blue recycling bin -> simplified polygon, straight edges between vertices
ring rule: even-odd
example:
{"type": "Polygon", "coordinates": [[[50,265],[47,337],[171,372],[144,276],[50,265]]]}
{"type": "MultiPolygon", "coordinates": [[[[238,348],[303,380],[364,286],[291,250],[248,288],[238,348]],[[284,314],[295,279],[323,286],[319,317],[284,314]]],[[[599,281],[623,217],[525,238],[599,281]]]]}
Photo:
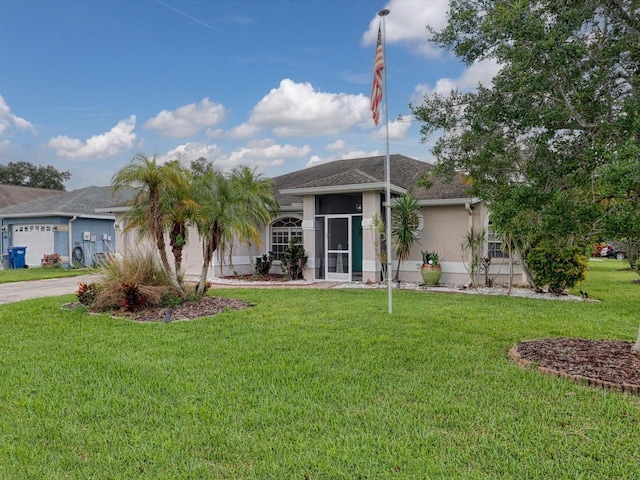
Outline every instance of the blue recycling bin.
{"type": "Polygon", "coordinates": [[[13,269],[17,269],[24,268],[25,264],[26,246],[14,246],[12,247],[8,247],[8,250],[10,262],[13,269]]]}

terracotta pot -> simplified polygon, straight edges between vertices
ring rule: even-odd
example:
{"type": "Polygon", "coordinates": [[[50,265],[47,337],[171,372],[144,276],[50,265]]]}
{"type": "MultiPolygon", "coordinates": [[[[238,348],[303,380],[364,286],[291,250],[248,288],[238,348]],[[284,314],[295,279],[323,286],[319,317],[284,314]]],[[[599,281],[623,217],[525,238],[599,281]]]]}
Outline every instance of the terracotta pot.
{"type": "Polygon", "coordinates": [[[442,274],[441,265],[439,264],[432,265],[428,264],[422,264],[421,269],[421,273],[423,280],[424,284],[429,285],[436,285],[438,284],[442,274]]]}

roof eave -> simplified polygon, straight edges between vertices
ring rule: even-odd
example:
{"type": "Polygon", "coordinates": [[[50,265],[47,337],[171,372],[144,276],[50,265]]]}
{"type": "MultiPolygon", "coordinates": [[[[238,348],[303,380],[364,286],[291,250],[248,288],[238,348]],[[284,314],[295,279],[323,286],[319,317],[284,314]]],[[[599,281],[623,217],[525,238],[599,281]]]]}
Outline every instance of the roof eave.
{"type": "Polygon", "coordinates": [[[131,208],[131,206],[127,205],[126,206],[104,207],[97,208],[95,209],[96,213],[124,213],[128,212],[131,208]]]}
{"type": "Polygon", "coordinates": [[[49,217],[53,216],[62,217],[71,217],[97,219],[113,220],[115,219],[113,215],[101,215],[85,214],[66,212],[42,212],[38,213],[26,213],[0,214],[0,219],[23,218],[49,217]]]}
{"type": "Polygon", "coordinates": [[[473,205],[481,202],[481,199],[474,197],[465,197],[461,198],[437,199],[419,200],[418,203],[421,206],[448,206],[463,205],[468,204],[473,205]]]}
{"type": "MultiPolygon", "coordinates": [[[[375,183],[342,185],[314,187],[281,189],[279,194],[297,196],[323,194],[350,193],[368,191],[384,191],[386,188],[386,183],[380,182],[375,183]]],[[[399,187],[395,185],[391,185],[391,191],[394,193],[402,194],[406,193],[406,189],[399,187]]]]}

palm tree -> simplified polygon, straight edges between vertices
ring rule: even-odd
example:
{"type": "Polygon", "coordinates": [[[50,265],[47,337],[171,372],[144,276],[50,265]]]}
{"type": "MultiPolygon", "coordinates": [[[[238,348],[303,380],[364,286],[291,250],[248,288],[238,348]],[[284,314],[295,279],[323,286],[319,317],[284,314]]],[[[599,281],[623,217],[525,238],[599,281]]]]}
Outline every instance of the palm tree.
{"type": "Polygon", "coordinates": [[[146,232],[154,239],[163,267],[168,274],[172,284],[178,293],[185,295],[184,287],[179,283],[176,273],[169,263],[167,255],[164,234],[164,221],[161,209],[161,192],[167,189],[169,185],[180,182],[179,170],[171,166],[158,165],[156,156],[149,158],[143,154],[137,154],[130,163],[114,174],[112,178],[112,189],[114,193],[124,187],[132,187],[138,190],[137,194],[132,203],[132,209],[127,216],[130,221],[126,229],[141,228],[141,232],[146,232]]]}
{"type": "Polygon", "coordinates": [[[405,195],[398,197],[394,201],[394,205],[391,226],[391,232],[393,241],[393,245],[398,262],[396,273],[394,277],[394,281],[399,281],[400,264],[409,259],[412,248],[417,239],[418,228],[419,224],[419,212],[420,208],[418,202],[413,193],[409,190],[405,195]]]}
{"type": "Polygon", "coordinates": [[[174,161],[165,165],[165,167],[175,169],[171,182],[163,190],[160,197],[160,208],[163,219],[164,229],[168,232],[171,249],[174,259],[175,270],[181,285],[183,285],[181,272],[182,268],[182,252],[188,241],[188,225],[197,210],[197,205],[193,197],[193,191],[191,183],[192,178],[189,172],[181,167],[178,161],[174,161]]]}
{"type": "Polygon", "coordinates": [[[212,260],[217,249],[229,245],[233,235],[242,238],[252,238],[255,242],[260,240],[259,226],[270,223],[277,206],[269,182],[246,168],[235,169],[229,177],[217,171],[210,171],[194,177],[195,197],[199,205],[199,210],[194,219],[203,247],[203,264],[199,283],[197,289],[197,295],[201,296],[205,292],[206,277],[212,260]]]}
{"type": "Polygon", "coordinates": [[[249,252],[251,266],[253,270],[253,259],[251,252],[251,245],[260,246],[261,242],[259,231],[255,226],[269,224],[279,212],[280,207],[273,195],[273,181],[257,173],[255,169],[251,170],[246,166],[233,168],[231,176],[232,187],[240,196],[239,200],[245,216],[250,220],[236,235],[239,241],[247,244],[249,252]]]}

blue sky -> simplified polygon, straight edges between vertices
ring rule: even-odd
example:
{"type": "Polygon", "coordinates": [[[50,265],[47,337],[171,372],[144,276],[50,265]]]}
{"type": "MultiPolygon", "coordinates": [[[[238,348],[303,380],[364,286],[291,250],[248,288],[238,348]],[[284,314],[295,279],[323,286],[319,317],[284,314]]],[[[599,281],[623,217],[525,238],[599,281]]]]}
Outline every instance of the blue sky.
{"type": "Polygon", "coordinates": [[[466,90],[490,81],[497,68],[491,63],[466,66],[428,41],[427,23],[437,28],[444,27],[449,0],[393,0],[379,3],[371,0],[2,0],[0,4],[0,162],[25,161],[70,171],[73,177],[65,184],[68,190],[94,185],[109,185],[111,176],[137,153],[157,154],[161,161],[180,158],[186,163],[203,155],[223,171],[245,164],[270,177],[331,160],[385,154],[384,115],[378,128],[372,122],[369,106],[379,9],[386,8],[386,54],[390,141],[390,152],[430,161],[429,145],[420,144],[419,123],[410,119],[408,103],[418,104],[424,94],[459,87],[466,90]]]}

